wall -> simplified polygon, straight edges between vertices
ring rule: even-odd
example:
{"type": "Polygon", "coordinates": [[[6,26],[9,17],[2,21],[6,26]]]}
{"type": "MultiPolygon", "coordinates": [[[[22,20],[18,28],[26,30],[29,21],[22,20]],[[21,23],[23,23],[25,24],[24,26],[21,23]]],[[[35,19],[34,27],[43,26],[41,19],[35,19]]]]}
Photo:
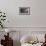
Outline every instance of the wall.
{"type": "MultiPolygon", "coordinates": [[[[30,21],[31,21],[31,16],[21,16],[21,15],[19,16],[19,7],[30,7],[31,5],[30,3],[32,2],[27,0],[27,1],[26,0],[21,0],[20,2],[19,0],[8,0],[6,1],[6,0],[1,0],[0,4],[1,4],[1,7],[0,8],[1,10],[6,12],[7,18],[8,19],[8,23],[6,24],[7,27],[16,27],[17,26],[17,27],[19,26],[20,27],[20,26],[29,26],[31,23],[30,21]],[[1,3],[2,2],[2,3],[1,3]],[[30,20],[30,21],[29,21],[30,20]],[[28,24],[29,24],[29,25],[28,24]]],[[[30,9],[31,10],[31,9],[30,9]]]]}
{"type": "Polygon", "coordinates": [[[5,11],[8,19],[8,21],[6,25],[8,27],[46,27],[46,8],[45,3],[46,5],[46,0],[42,1],[44,0],[19,0],[21,1],[17,0],[6,0],[8,1],[4,0],[0,0],[0,9],[3,11],[5,11]],[[25,16],[21,15],[23,16],[19,15],[19,7],[30,7],[30,9],[32,12],[33,13],[29,16],[25,16]]]}
{"type": "Polygon", "coordinates": [[[32,3],[32,18],[31,16],[32,20],[32,26],[37,26],[42,27],[46,27],[46,20],[45,22],[46,18],[46,5],[45,7],[46,2],[45,4],[46,0],[33,0],[32,3]]]}

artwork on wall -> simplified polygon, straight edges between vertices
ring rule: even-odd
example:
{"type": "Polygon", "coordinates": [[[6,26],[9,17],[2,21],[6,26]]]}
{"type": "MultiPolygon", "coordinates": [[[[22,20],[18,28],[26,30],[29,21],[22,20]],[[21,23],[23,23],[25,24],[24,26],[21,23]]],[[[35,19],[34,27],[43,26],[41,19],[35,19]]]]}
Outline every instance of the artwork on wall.
{"type": "Polygon", "coordinates": [[[19,7],[19,15],[30,15],[30,7],[19,7]]]}

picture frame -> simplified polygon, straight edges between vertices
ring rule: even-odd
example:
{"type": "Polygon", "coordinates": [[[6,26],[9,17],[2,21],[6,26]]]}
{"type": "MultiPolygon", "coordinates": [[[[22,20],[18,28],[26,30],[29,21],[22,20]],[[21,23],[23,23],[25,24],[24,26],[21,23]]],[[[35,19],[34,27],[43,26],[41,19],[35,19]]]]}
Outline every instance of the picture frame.
{"type": "Polygon", "coordinates": [[[30,7],[19,7],[19,15],[30,15],[30,7]]]}

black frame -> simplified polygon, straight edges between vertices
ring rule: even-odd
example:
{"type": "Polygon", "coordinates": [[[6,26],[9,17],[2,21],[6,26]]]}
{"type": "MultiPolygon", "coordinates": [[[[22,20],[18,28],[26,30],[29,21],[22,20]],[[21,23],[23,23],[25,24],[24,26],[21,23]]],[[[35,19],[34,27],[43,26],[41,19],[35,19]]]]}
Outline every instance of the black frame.
{"type": "Polygon", "coordinates": [[[19,7],[19,15],[30,15],[30,7],[19,7]]]}

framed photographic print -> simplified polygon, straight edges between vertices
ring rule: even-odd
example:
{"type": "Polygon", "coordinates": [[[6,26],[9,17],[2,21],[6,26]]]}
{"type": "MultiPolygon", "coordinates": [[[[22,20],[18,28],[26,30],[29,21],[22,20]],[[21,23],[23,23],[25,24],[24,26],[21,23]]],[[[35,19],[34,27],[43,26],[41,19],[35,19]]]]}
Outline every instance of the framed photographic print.
{"type": "Polygon", "coordinates": [[[22,15],[30,15],[30,7],[19,7],[19,14],[22,15]]]}

